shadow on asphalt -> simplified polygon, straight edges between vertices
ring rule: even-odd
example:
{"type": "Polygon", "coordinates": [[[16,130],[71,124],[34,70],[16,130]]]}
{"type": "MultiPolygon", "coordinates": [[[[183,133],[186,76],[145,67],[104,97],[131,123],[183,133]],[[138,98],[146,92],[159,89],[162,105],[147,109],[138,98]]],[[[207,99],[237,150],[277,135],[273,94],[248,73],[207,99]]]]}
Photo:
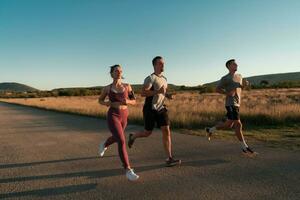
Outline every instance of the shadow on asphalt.
{"type": "MultiPolygon", "coordinates": [[[[60,174],[53,174],[38,176],[30,176],[18,177],[12,178],[0,179],[0,183],[6,183],[17,182],[41,180],[50,179],[61,179],[66,178],[85,177],[91,179],[95,179],[109,177],[124,175],[124,171],[120,169],[107,169],[103,170],[91,171],[76,172],[60,174]]],[[[20,192],[15,192],[3,194],[0,194],[0,199],[11,198],[15,197],[38,196],[42,197],[45,196],[51,196],[71,193],[88,191],[96,188],[97,184],[83,184],[81,185],[73,185],[61,187],[40,189],[38,190],[32,190],[20,192]]],[[[228,161],[221,159],[214,159],[210,160],[202,160],[186,161],[181,164],[181,167],[188,166],[198,167],[228,163],[228,161]]],[[[98,157],[87,157],[85,158],[77,158],[61,160],[44,161],[38,162],[29,163],[11,164],[12,167],[19,167],[42,164],[72,161],[90,159],[94,159],[98,157]]],[[[142,172],[154,170],[163,168],[166,166],[163,164],[156,164],[158,165],[153,165],[136,167],[135,170],[138,172],[142,172]]]]}
{"type": "MultiPolygon", "coordinates": [[[[24,167],[28,167],[44,164],[58,163],[69,162],[83,160],[95,159],[99,159],[99,157],[97,156],[92,156],[90,157],[83,157],[77,158],[63,159],[59,160],[43,161],[32,162],[24,163],[18,163],[4,164],[0,164],[0,169],[11,168],[24,167]]],[[[112,155],[110,156],[104,156],[107,157],[117,157],[116,155],[112,155]]]]}
{"type": "MultiPolygon", "coordinates": [[[[78,177],[97,178],[101,178],[117,176],[125,174],[123,170],[118,168],[119,169],[106,169],[102,170],[92,171],[74,172],[70,173],[55,174],[36,176],[29,176],[19,177],[0,179],[0,183],[8,183],[15,182],[32,181],[37,180],[52,179],[71,178],[78,177]]],[[[182,162],[181,167],[187,166],[200,167],[204,166],[222,164],[230,162],[225,160],[219,159],[214,159],[212,160],[201,160],[182,162]]],[[[153,170],[163,168],[165,167],[165,164],[159,164],[155,165],[143,166],[135,167],[135,171],[138,172],[150,171],[153,170]]],[[[48,163],[51,163],[56,161],[48,161],[48,163]]],[[[77,159],[73,159],[71,160],[75,160],[77,159]]]]}
{"type": "MultiPolygon", "coordinates": [[[[79,117],[75,115],[55,112],[53,111],[47,111],[34,108],[8,104],[6,106],[16,109],[34,116],[42,116],[46,121],[50,120],[49,124],[40,124],[43,122],[37,122],[37,123],[30,121],[21,123],[21,126],[30,126],[43,127],[47,125],[50,127],[54,125],[66,129],[85,131],[94,131],[98,132],[102,129],[108,130],[99,119],[90,117],[79,117]],[[89,126],[83,125],[85,124],[89,124],[89,126]]],[[[11,183],[29,181],[37,181],[51,179],[58,179],[84,177],[91,179],[96,179],[108,177],[123,176],[124,172],[121,168],[115,169],[107,169],[91,171],[70,172],[66,173],[34,176],[28,176],[0,179],[0,183],[11,183]]],[[[20,192],[15,192],[0,194],[0,199],[9,198],[16,198],[30,196],[37,196],[41,197],[46,196],[51,196],[71,193],[88,191],[96,188],[97,184],[82,184],[80,185],[71,185],[60,187],[47,188],[41,189],[24,191],[20,192]]],[[[99,157],[94,156],[92,157],[86,157],[56,160],[31,162],[25,163],[20,163],[4,164],[0,165],[0,169],[37,166],[43,164],[59,163],[92,159],[96,159],[99,157]]],[[[200,160],[184,161],[181,166],[182,167],[188,166],[199,167],[228,163],[228,161],[221,159],[212,159],[208,160],[200,160]]],[[[160,164],[144,166],[139,166],[135,167],[136,173],[144,172],[163,168],[165,167],[164,163],[160,164]]]]}
{"type": "Polygon", "coordinates": [[[182,166],[186,166],[199,167],[212,165],[223,164],[228,163],[231,161],[220,159],[212,159],[208,160],[203,160],[187,161],[182,161],[184,162],[180,165],[182,166]]]}
{"type": "Polygon", "coordinates": [[[49,196],[58,195],[71,193],[89,191],[87,190],[95,189],[97,185],[98,184],[83,184],[81,185],[73,185],[61,187],[51,188],[40,189],[36,190],[32,190],[21,192],[16,192],[4,194],[0,194],[0,199],[13,198],[19,197],[34,196],[40,196],[38,197],[49,196]]]}

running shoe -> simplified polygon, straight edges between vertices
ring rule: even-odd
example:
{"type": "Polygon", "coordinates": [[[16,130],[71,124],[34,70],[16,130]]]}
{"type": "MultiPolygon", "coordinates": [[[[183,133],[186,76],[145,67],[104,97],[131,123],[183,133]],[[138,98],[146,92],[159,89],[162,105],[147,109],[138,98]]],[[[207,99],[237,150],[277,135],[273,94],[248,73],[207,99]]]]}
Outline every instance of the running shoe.
{"type": "Polygon", "coordinates": [[[179,165],[181,164],[181,160],[172,158],[168,158],[166,161],[166,167],[170,167],[174,166],[179,165]]]}
{"type": "Polygon", "coordinates": [[[129,169],[128,171],[127,169],[126,175],[127,179],[131,181],[135,181],[140,177],[136,174],[135,173],[133,170],[133,169],[129,169]]]}
{"type": "Polygon", "coordinates": [[[99,147],[99,153],[100,157],[103,157],[105,152],[107,149],[107,147],[105,147],[105,142],[104,142],[100,144],[99,147]]]}
{"type": "Polygon", "coordinates": [[[135,140],[133,139],[132,138],[133,134],[129,134],[128,145],[129,148],[131,148],[135,140]]]}
{"type": "Polygon", "coordinates": [[[258,155],[258,153],[254,151],[249,147],[248,147],[245,149],[242,148],[242,153],[246,156],[250,157],[254,157],[254,156],[258,155]]]}

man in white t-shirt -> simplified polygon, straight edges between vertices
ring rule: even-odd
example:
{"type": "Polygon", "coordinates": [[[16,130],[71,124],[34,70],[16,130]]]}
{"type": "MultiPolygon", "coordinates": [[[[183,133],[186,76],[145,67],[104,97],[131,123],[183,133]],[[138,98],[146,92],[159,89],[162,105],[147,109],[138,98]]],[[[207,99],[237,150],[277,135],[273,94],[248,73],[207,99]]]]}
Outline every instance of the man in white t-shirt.
{"type": "Polygon", "coordinates": [[[170,122],[168,114],[168,110],[164,104],[166,98],[172,99],[172,95],[167,94],[167,79],[162,74],[164,70],[164,59],[160,56],[156,56],[152,61],[154,69],[154,73],[145,78],[142,92],[142,96],[146,97],[143,109],[144,127],[144,131],[129,135],[129,139],[128,144],[129,148],[131,148],[135,140],[140,137],[147,137],[151,135],[156,123],[157,127],[161,129],[163,137],[163,143],[165,151],[167,155],[166,166],[174,166],[180,164],[182,160],[177,160],[173,158],[171,146],[171,139],[170,122]]]}

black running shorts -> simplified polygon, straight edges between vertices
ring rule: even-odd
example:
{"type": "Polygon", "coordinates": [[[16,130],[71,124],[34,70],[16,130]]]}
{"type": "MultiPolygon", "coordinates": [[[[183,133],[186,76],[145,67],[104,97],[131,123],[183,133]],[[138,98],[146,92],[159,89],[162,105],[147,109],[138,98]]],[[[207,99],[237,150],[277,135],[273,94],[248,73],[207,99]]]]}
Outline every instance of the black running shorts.
{"type": "Polygon", "coordinates": [[[170,122],[168,114],[168,110],[165,108],[159,111],[154,110],[149,106],[144,106],[143,109],[144,128],[148,131],[152,131],[154,128],[156,123],[157,125],[157,127],[160,128],[160,127],[170,125],[170,122]]]}
{"type": "Polygon", "coordinates": [[[240,120],[239,109],[239,107],[235,106],[226,106],[227,114],[227,119],[232,120],[240,120]]]}

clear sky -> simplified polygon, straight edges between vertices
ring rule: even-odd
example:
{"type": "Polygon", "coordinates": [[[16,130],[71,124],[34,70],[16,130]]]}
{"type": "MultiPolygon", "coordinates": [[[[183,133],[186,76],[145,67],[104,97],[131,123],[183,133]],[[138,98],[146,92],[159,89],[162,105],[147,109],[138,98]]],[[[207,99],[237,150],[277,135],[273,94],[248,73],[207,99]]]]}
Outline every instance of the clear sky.
{"type": "Polygon", "coordinates": [[[157,55],[162,55],[165,59],[165,75],[170,83],[181,85],[197,85],[217,80],[227,72],[224,64],[227,59],[235,58],[240,66],[239,71],[244,77],[248,76],[275,73],[300,71],[300,0],[162,0],[0,0],[0,82],[17,82],[29,85],[38,89],[51,89],[61,87],[94,86],[110,84],[109,66],[115,64],[122,64],[124,73],[125,81],[133,84],[142,83],[145,77],[152,72],[151,59],[157,55]]]}

